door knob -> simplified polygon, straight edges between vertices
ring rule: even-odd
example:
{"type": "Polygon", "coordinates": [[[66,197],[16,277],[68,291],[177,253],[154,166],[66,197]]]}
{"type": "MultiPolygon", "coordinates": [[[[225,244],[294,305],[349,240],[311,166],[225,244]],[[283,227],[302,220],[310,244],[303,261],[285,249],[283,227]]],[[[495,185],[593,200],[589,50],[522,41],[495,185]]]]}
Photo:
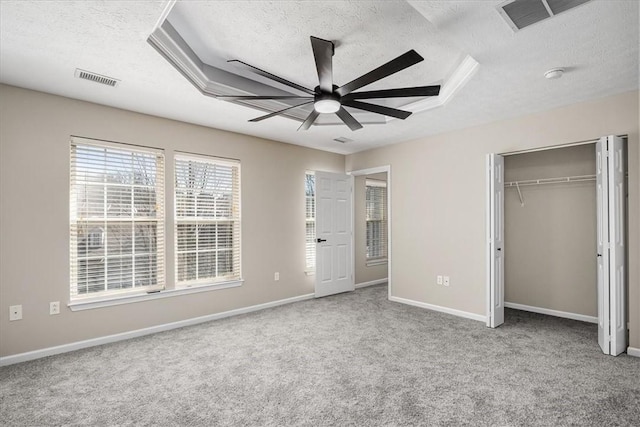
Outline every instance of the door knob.
{"type": "Polygon", "coordinates": [[[317,243],[326,242],[327,240],[325,239],[317,238],[317,243]]]}
{"type": "Polygon", "coordinates": [[[597,257],[602,257],[602,254],[597,254],[597,257]]]}

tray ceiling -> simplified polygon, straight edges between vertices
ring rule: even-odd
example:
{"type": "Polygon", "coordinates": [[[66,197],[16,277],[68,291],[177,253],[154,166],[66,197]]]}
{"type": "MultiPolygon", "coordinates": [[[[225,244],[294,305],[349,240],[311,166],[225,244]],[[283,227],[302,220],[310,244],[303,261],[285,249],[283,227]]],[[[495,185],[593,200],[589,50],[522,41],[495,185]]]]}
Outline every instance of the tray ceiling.
{"type": "MultiPolygon", "coordinates": [[[[637,89],[638,85],[638,1],[592,1],[514,33],[497,10],[502,1],[333,1],[265,2],[261,1],[169,2],[164,1],[116,2],[91,1],[53,2],[3,0],[0,4],[0,81],[8,84],[178,120],[341,153],[349,153],[513,117],[637,89]],[[353,133],[345,126],[313,126],[308,132],[296,132],[299,122],[281,116],[253,124],[246,121],[261,114],[257,110],[205,96],[147,42],[148,38],[167,19],[202,62],[225,70],[227,59],[239,59],[311,88],[318,84],[308,36],[312,35],[336,42],[334,61],[335,80],[342,84],[414,48],[426,61],[367,87],[367,90],[442,83],[445,96],[430,105],[415,106],[410,118],[369,125],[353,133]],[[73,77],[76,68],[111,77],[120,81],[114,88],[73,77]],[[543,73],[553,67],[565,67],[565,77],[552,81],[544,79],[543,73]],[[341,136],[354,140],[344,144],[333,140],[341,136]]],[[[229,71],[262,83],[254,77],[229,69],[229,71]]]]}

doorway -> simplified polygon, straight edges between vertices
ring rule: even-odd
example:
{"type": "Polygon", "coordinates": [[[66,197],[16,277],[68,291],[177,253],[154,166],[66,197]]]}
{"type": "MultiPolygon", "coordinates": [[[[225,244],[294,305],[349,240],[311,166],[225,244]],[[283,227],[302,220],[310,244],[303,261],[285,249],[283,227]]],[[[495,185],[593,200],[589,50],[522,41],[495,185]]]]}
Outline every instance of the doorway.
{"type": "Polygon", "coordinates": [[[625,235],[626,198],[624,144],[622,138],[611,136],[579,145],[554,147],[550,149],[488,156],[487,217],[487,326],[498,327],[504,320],[504,307],[512,308],[599,324],[599,343],[605,354],[619,355],[626,348],[626,281],[624,263],[626,252],[624,245],[625,235]]]}
{"type": "Polygon", "coordinates": [[[391,297],[391,260],[392,256],[391,245],[391,171],[390,165],[382,166],[349,172],[354,178],[354,254],[353,258],[356,287],[362,287],[384,283],[388,283],[388,296],[391,297]]]}

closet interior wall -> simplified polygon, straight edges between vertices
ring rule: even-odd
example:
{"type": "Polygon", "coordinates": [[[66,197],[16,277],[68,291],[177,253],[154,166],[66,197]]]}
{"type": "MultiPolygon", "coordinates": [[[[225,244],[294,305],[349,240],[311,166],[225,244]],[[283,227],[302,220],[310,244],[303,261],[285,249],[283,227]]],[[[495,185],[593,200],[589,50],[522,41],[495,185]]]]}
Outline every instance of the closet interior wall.
{"type": "Polygon", "coordinates": [[[595,144],[576,146],[505,156],[505,183],[562,177],[581,177],[582,181],[505,187],[505,302],[593,317],[597,317],[596,266],[596,194],[595,179],[583,178],[595,174],[596,167],[595,144]]]}

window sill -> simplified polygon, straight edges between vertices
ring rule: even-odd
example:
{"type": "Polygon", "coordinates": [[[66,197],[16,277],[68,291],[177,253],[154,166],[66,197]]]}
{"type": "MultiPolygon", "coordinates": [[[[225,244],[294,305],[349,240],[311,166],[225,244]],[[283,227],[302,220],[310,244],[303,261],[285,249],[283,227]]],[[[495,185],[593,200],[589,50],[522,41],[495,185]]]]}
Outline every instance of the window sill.
{"type": "Polygon", "coordinates": [[[380,265],[387,264],[388,261],[387,258],[383,258],[385,259],[378,259],[370,260],[366,261],[366,265],[367,267],[371,266],[375,266],[380,265]]]}
{"type": "Polygon", "coordinates": [[[119,305],[146,301],[191,294],[242,286],[243,282],[242,278],[241,280],[194,286],[175,289],[164,290],[157,292],[146,293],[122,296],[116,296],[97,299],[89,299],[70,302],[67,306],[73,311],[80,311],[119,305]]]}

